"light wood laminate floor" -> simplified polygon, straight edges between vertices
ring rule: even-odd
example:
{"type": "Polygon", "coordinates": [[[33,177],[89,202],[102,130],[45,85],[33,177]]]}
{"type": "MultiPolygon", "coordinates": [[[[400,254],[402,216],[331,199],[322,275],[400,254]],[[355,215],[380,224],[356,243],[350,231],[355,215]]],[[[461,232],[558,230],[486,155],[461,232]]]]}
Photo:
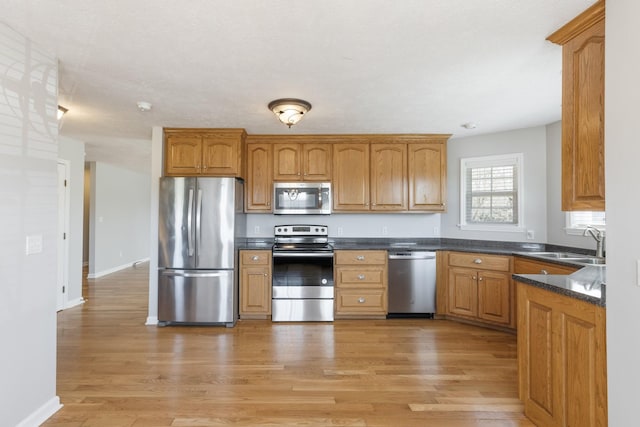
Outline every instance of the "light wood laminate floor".
{"type": "Polygon", "coordinates": [[[58,313],[58,369],[57,390],[64,407],[43,426],[335,426],[534,426],[522,415],[523,408],[517,395],[516,336],[505,333],[442,320],[353,320],[330,323],[272,323],[268,321],[239,321],[235,328],[215,327],[165,327],[145,326],[148,300],[148,263],[87,282],[85,289],[86,304],[58,313]]]}

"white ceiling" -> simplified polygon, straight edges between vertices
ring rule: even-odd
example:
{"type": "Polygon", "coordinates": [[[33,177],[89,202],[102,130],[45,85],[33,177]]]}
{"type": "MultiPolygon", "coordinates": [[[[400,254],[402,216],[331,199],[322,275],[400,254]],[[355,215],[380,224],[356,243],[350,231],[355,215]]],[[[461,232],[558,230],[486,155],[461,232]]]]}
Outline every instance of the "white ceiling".
{"type": "Polygon", "coordinates": [[[191,127],[243,127],[251,134],[384,133],[450,133],[457,137],[542,125],[561,119],[561,48],[544,39],[596,0],[387,0],[259,1],[187,0],[0,0],[3,21],[59,58],[59,103],[68,108],[60,134],[86,142],[87,159],[140,165],[148,155],[152,126],[191,127]],[[309,101],[314,107],[300,123],[289,130],[266,108],[271,99],[294,96],[309,101]],[[149,113],[138,112],[136,101],[148,101],[154,106],[149,113]],[[470,131],[460,125],[469,121],[478,125],[470,131]]]}

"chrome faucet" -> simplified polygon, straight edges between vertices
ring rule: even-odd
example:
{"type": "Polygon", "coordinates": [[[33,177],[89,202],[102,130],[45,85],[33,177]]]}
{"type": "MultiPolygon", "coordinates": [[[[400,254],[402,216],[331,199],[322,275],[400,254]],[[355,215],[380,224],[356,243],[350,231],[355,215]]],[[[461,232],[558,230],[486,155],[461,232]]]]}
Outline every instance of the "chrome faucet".
{"type": "Polygon", "coordinates": [[[603,231],[591,226],[587,226],[583,234],[584,236],[591,235],[596,241],[596,256],[602,258],[604,257],[604,253],[605,235],[603,231]]]}

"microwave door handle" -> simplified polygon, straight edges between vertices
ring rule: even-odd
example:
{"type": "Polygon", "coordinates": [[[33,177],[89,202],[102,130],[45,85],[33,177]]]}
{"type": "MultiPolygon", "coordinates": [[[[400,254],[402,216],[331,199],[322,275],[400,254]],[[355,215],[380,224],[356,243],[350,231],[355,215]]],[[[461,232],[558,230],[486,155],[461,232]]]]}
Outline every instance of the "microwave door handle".
{"type": "Polygon", "coordinates": [[[193,228],[192,223],[193,225],[193,191],[192,187],[189,191],[188,199],[187,222],[187,229],[188,251],[188,256],[194,256],[193,228]]]}

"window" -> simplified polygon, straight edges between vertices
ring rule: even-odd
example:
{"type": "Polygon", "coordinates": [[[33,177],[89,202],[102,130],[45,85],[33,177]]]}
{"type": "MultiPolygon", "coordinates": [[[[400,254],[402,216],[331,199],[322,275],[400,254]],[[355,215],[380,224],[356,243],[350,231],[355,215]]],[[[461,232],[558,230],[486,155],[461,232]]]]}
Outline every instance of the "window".
{"type": "Polygon", "coordinates": [[[515,154],[461,159],[461,229],[474,230],[513,231],[523,231],[523,226],[522,174],[523,156],[520,152],[515,154]]]}
{"type": "Polygon", "coordinates": [[[572,211],[566,213],[566,234],[578,234],[582,235],[584,233],[584,229],[588,226],[592,226],[602,230],[606,230],[605,212],[599,211],[572,211]]]}

